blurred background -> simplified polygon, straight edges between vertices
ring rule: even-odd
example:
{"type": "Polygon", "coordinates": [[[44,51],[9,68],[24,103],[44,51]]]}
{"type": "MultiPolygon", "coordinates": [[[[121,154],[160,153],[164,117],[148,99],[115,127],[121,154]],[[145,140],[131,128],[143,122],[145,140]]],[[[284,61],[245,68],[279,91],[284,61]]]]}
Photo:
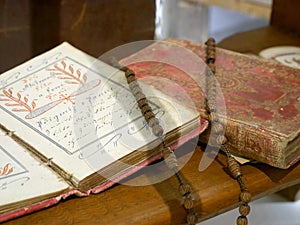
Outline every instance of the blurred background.
{"type": "Polygon", "coordinates": [[[203,42],[211,35],[218,41],[233,33],[248,30],[269,24],[272,0],[266,0],[154,0],[50,0],[0,0],[0,72],[3,72],[57,45],[63,41],[67,41],[86,52],[96,57],[109,50],[122,44],[138,40],[161,39],[169,37],[182,38],[203,42]]]}
{"type": "Polygon", "coordinates": [[[156,24],[155,37],[158,39],[162,39],[167,37],[182,38],[201,42],[205,42],[209,36],[215,38],[217,42],[235,33],[249,30],[265,26],[269,24],[271,14],[272,0],[251,0],[238,0],[240,1],[232,0],[225,1],[219,0],[156,0],[156,24]]]}
{"type": "MultiPolygon", "coordinates": [[[[144,0],[17,0],[0,0],[0,73],[5,71],[55,46],[64,41],[68,41],[73,45],[96,57],[113,48],[126,43],[141,40],[173,38],[183,38],[203,43],[210,37],[214,37],[218,43],[233,34],[268,26],[271,20],[272,0],[144,0]]],[[[251,224],[300,225],[300,202],[299,185],[252,202],[252,212],[249,218],[251,224]]],[[[223,224],[233,224],[237,216],[238,211],[234,210],[203,222],[200,225],[223,224]]],[[[277,23],[285,23],[286,19],[278,17],[277,23]]],[[[295,24],[299,32],[299,19],[295,24]]]]}

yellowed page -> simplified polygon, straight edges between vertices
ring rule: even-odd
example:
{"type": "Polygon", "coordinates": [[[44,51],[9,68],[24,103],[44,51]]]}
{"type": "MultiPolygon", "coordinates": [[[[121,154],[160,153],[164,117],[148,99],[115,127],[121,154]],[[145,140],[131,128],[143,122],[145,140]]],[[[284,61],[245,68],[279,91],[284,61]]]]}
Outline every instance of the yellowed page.
{"type": "MultiPolygon", "coordinates": [[[[0,123],[20,137],[46,157],[49,162],[57,165],[65,171],[65,176],[70,178],[75,186],[82,179],[107,165],[154,140],[155,137],[147,126],[128,87],[123,73],[95,59],[76,49],[67,43],[63,44],[40,56],[0,76],[1,87],[0,92],[0,123]]],[[[151,102],[154,111],[161,120],[166,132],[184,124],[198,116],[196,112],[185,109],[167,97],[143,86],[145,91],[151,102]]]]}
{"type": "Polygon", "coordinates": [[[5,206],[17,202],[28,201],[33,202],[29,199],[37,198],[43,196],[54,197],[60,193],[68,189],[68,184],[65,182],[46,166],[31,156],[23,147],[19,145],[8,136],[5,136],[1,130],[0,135],[0,211],[0,215],[5,211],[11,211],[10,208],[12,209],[21,205],[30,206],[25,203],[19,203],[15,206],[5,206]]]}

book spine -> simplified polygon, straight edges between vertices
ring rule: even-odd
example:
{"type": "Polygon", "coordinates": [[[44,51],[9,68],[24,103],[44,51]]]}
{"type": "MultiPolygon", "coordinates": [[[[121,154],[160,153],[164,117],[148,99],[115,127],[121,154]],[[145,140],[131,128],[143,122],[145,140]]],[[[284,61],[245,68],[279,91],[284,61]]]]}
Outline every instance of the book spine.
{"type": "Polygon", "coordinates": [[[235,154],[239,155],[262,162],[264,162],[270,165],[281,168],[287,168],[286,161],[284,157],[284,152],[287,145],[286,140],[278,135],[266,130],[253,126],[245,124],[239,121],[233,121],[229,119],[227,121],[226,128],[227,146],[230,151],[235,154]]]}
{"type": "MultiPolygon", "coordinates": [[[[289,164],[283,156],[287,143],[278,135],[274,134],[270,134],[270,131],[266,131],[243,123],[230,120],[226,120],[226,131],[225,135],[227,139],[226,146],[232,154],[260,162],[263,162],[275,167],[285,169],[289,167],[289,164]]],[[[199,136],[199,140],[204,143],[208,143],[210,137],[210,133],[209,128],[204,134],[199,136]]]]}

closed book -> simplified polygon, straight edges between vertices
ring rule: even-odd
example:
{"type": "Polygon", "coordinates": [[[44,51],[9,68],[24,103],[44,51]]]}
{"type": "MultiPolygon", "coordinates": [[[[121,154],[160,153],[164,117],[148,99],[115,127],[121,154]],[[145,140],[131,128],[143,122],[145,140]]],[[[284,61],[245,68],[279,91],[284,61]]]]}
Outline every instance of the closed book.
{"type": "MultiPolygon", "coordinates": [[[[300,159],[300,139],[299,134],[300,116],[299,112],[300,108],[300,71],[272,61],[219,48],[216,48],[216,56],[215,63],[216,69],[215,76],[224,100],[223,112],[219,112],[226,119],[226,128],[227,146],[232,153],[280,168],[288,168],[300,159]]],[[[193,104],[200,112],[202,116],[206,117],[203,89],[195,80],[196,76],[203,78],[204,70],[200,66],[197,71],[192,59],[186,52],[189,51],[205,62],[206,58],[206,45],[186,40],[174,39],[168,39],[153,44],[130,56],[122,59],[121,63],[130,67],[141,78],[156,77],[160,79],[148,79],[148,83],[183,102],[188,99],[175,88],[170,88],[157,80],[164,78],[177,84],[187,93],[193,104]],[[189,70],[191,74],[187,74],[183,68],[189,70]],[[176,62],[174,65],[165,62],[176,62]],[[184,48],[181,52],[178,48],[184,48]]]]}

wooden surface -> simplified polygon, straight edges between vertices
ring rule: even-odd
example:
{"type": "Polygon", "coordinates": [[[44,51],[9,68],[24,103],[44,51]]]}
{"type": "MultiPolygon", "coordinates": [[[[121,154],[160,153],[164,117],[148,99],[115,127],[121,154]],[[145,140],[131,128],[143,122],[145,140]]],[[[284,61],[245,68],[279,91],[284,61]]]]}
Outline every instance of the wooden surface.
{"type": "Polygon", "coordinates": [[[276,27],[272,26],[267,26],[269,27],[264,27],[259,29],[248,31],[249,32],[238,33],[222,40],[218,45],[219,47],[243,53],[250,53],[258,55],[260,51],[266,48],[276,46],[285,45],[300,46],[300,36],[294,33],[285,33],[280,29],[276,27]]]}
{"type": "MultiPolygon", "coordinates": [[[[185,220],[185,212],[181,204],[181,197],[178,192],[178,186],[176,178],[172,177],[164,181],[156,184],[144,186],[135,186],[117,185],[102,193],[82,198],[75,197],[64,200],[57,205],[41,211],[10,221],[4,224],[11,225],[29,224],[40,225],[54,225],[119,224],[137,224],[141,225],[160,224],[184,224],[185,220]]],[[[240,189],[238,183],[230,177],[225,166],[226,158],[224,155],[220,154],[205,171],[199,173],[198,166],[203,153],[198,147],[194,152],[192,157],[182,170],[185,180],[191,183],[197,197],[197,208],[202,220],[215,216],[237,206],[240,189]]],[[[242,166],[242,171],[244,175],[245,183],[255,199],[259,198],[270,193],[276,192],[290,186],[300,183],[300,165],[299,163],[286,170],[277,169],[264,164],[250,164],[242,166]]],[[[228,40],[221,43],[223,47],[234,49],[245,46],[242,51],[248,52],[252,49],[247,44],[252,41],[256,43],[253,51],[256,52],[270,44],[279,44],[281,36],[272,36],[278,32],[271,29],[255,31],[247,40],[247,36],[236,36],[232,42],[228,40]],[[269,40],[269,43],[260,43],[252,38],[269,40]],[[263,35],[272,35],[267,37],[263,35]]],[[[155,171],[148,171],[147,173],[143,170],[128,179],[137,184],[147,181],[155,173],[160,174],[158,167],[155,171]]],[[[193,149],[188,143],[184,148],[193,149]]],[[[296,43],[294,39],[290,39],[292,44],[296,43]]],[[[235,224],[234,220],[231,224],[235,224]]]]}
{"type": "Polygon", "coordinates": [[[251,30],[247,32],[238,33],[226,38],[219,43],[218,44],[219,47],[227,49],[244,53],[250,53],[258,55],[260,51],[266,48],[276,46],[285,45],[300,46],[300,23],[298,23],[300,14],[299,13],[300,1],[296,0],[273,0],[272,7],[271,17],[270,22],[270,26],[264,27],[259,29],[251,30]]]}
{"type": "MultiPolygon", "coordinates": [[[[172,177],[158,184],[143,186],[135,186],[117,185],[103,193],[82,198],[76,197],[61,202],[57,205],[41,211],[7,222],[6,225],[27,224],[43,225],[48,224],[63,225],[80,224],[84,225],[89,224],[153,224],[184,224],[185,213],[181,205],[181,198],[178,192],[178,186],[176,178],[172,177]]],[[[226,156],[220,154],[206,170],[199,172],[198,166],[203,153],[198,147],[189,162],[182,170],[185,180],[191,183],[197,197],[197,210],[201,216],[201,220],[214,216],[237,206],[239,193],[240,192],[238,183],[230,177],[225,167],[226,161],[226,156]]],[[[242,170],[246,184],[255,199],[259,198],[269,193],[273,193],[282,189],[300,182],[300,166],[299,164],[287,170],[276,169],[266,165],[260,164],[255,165],[246,165],[242,166],[242,170]]],[[[132,178],[130,180],[138,184],[149,179],[155,171],[144,174],[143,170],[132,178]]],[[[192,145],[188,144],[183,147],[188,148],[192,145]]]]}

